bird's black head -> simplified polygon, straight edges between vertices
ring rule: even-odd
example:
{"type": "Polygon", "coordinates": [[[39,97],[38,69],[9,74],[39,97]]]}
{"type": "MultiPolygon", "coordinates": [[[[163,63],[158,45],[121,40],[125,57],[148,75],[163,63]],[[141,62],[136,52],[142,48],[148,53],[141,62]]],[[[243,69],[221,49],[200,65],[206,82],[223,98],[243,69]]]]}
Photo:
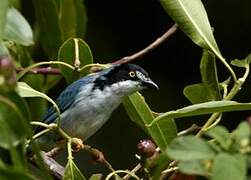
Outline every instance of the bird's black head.
{"type": "Polygon", "coordinates": [[[146,87],[150,87],[153,88],[158,89],[158,86],[149,78],[148,74],[144,69],[137,65],[133,64],[122,64],[118,65],[115,65],[107,69],[102,72],[100,72],[100,77],[96,79],[95,84],[101,89],[102,89],[106,86],[108,86],[114,84],[120,84],[124,83],[125,87],[127,82],[128,86],[132,85],[132,88],[135,88],[135,90],[140,90],[146,87]]]}

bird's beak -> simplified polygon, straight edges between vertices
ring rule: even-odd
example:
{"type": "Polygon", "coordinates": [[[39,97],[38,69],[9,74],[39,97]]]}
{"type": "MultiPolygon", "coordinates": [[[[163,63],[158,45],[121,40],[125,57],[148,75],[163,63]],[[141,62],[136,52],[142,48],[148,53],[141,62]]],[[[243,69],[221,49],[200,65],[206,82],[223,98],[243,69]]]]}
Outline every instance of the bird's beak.
{"type": "Polygon", "coordinates": [[[157,84],[155,83],[150,79],[149,79],[145,81],[143,81],[143,85],[147,87],[149,87],[154,89],[159,90],[159,88],[157,84]]]}

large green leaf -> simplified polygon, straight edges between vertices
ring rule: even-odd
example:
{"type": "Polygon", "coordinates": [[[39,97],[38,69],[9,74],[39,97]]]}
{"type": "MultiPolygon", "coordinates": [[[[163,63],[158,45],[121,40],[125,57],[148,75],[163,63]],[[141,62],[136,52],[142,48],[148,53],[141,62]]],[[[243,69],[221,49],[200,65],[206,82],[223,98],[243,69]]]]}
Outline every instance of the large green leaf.
{"type": "MultiPolygon", "coordinates": [[[[47,104],[46,100],[41,98],[36,98],[37,97],[33,98],[28,98],[27,101],[28,104],[32,115],[32,119],[41,119],[42,117],[45,113],[47,109],[47,104]]],[[[30,86],[34,89],[40,92],[43,92],[44,80],[44,76],[42,75],[35,74],[31,74],[27,76],[24,76],[23,81],[24,81],[30,86]]]]}
{"type": "Polygon", "coordinates": [[[177,160],[185,161],[202,160],[202,159],[207,160],[212,158],[215,156],[215,152],[214,151],[207,142],[197,137],[191,136],[182,136],[184,137],[179,137],[173,140],[167,148],[166,151],[167,155],[171,158],[177,160]]]}
{"type": "Polygon", "coordinates": [[[245,180],[246,178],[246,160],[244,157],[244,156],[238,154],[238,155],[229,154],[225,153],[220,153],[222,154],[217,155],[214,162],[212,172],[212,180],[224,180],[222,179],[231,180],[245,180]]]}
{"type": "Polygon", "coordinates": [[[59,115],[60,115],[60,111],[56,103],[49,97],[45,94],[35,90],[36,89],[31,88],[30,86],[23,82],[18,82],[17,89],[17,91],[21,97],[40,97],[50,102],[51,103],[52,103],[58,114],[59,115]]]}
{"type": "Polygon", "coordinates": [[[9,8],[7,15],[6,23],[5,27],[4,34],[3,38],[7,40],[17,42],[15,43],[21,44],[25,46],[28,46],[33,44],[33,35],[32,30],[29,24],[25,19],[20,13],[19,11],[18,11],[14,8],[9,8]]]}
{"type": "Polygon", "coordinates": [[[178,25],[185,34],[190,37],[192,41],[193,41],[198,45],[203,48],[214,52],[221,59],[223,59],[213,35],[213,34],[208,18],[207,14],[201,0],[159,0],[166,11],[178,25]]]}
{"type": "Polygon", "coordinates": [[[80,171],[73,161],[74,160],[69,159],[71,160],[68,160],[68,162],[65,168],[65,172],[64,175],[63,180],[86,180],[86,179],[82,173],[80,171]]]}
{"type": "Polygon", "coordinates": [[[126,98],[125,99],[123,103],[126,110],[131,120],[145,129],[147,128],[147,130],[150,135],[158,146],[159,146],[162,151],[164,151],[172,139],[176,137],[177,136],[177,132],[175,123],[171,118],[166,121],[159,122],[154,125],[150,127],[146,127],[146,125],[151,123],[154,119],[154,117],[149,107],[142,96],[138,93],[134,93],[126,98]]]}
{"type": "Polygon", "coordinates": [[[0,3],[1,10],[0,13],[0,39],[1,41],[3,37],[4,27],[5,29],[6,19],[7,13],[9,2],[8,0],[1,0],[0,3]]]}
{"type": "MultiPolygon", "coordinates": [[[[69,39],[66,41],[64,43],[60,48],[58,55],[58,60],[61,61],[65,62],[74,66],[74,64],[77,60],[78,62],[79,68],[85,65],[93,63],[93,57],[90,49],[88,45],[82,39],[76,38],[71,38],[73,39],[69,39]]],[[[69,84],[80,78],[80,77],[84,75],[85,72],[81,72],[73,71],[70,69],[64,66],[60,66],[61,71],[68,84],[69,84]]]]}
{"type": "Polygon", "coordinates": [[[233,101],[228,101],[224,100],[222,101],[214,101],[203,103],[192,105],[179,109],[175,111],[171,111],[164,113],[158,117],[151,123],[147,126],[151,126],[160,121],[164,120],[168,121],[169,119],[173,119],[177,118],[193,116],[207,114],[218,112],[224,112],[237,111],[250,110],[251,108],[251,103],[240,103],[233,101]]]}
{"type": "Polygon", "coordinates": [[[79,37],[83,37],[85,32],[86,28],[87,17],[86,17],[84,5],[82,0],[33,0],[37,21],[39,25],[40,33],[40,38],[44,49],[47,54],[52,58],[57,58],[57,53],[59,48],[63,42],[70,38],[79,37]]]}
{"type": "Polygon", "coordinates": [[[184,94],[193,104],[205,102],[215,100],[220,100],[221,98],[220,90],[218,81],[216,65],[215,58],[214,54],[211,53],[206,50],[204,50],[202,56],[200,64],[200,69],[202,81],[202,83],[190,85],[184,88],[184,94]]]}
{"type": "MultiPolygon", "coordinates": [[[[24,142],[25,138],[30,134],[27,121],[18,107],[18,106],[22,106],[24,104],[17,104],[9,99],[1,95],[0,96],[0,104],[1,102],[0,111],[0,147],[8,149],[18,145],[20,142],[24,142]]],[[[19,100],[15,101],[18,102],[18,101],[19,100]]]]}

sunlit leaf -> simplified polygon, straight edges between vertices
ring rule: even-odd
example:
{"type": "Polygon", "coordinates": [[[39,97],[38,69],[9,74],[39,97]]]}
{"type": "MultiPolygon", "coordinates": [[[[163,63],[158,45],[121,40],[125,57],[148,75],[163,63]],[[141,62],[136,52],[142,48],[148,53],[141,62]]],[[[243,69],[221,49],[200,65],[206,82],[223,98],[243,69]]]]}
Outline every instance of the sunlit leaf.
{"type": "Polygon", "coordinates": [[[65,172],[64,175],[63,180],[86,180],[86,179],[82,173],[80,171],[73,161],[74,160],[68,160],[68,162],[65,168],[65,172]]]}
{"type": "MultiPolygon", "coordinates": [[[[79,66],[80,68],[85,65],[93,63],[93,57],[90,49],[88,45],[81,39],[75,38],[65,41],[64,43],[60,48],[58,56],[58,60],[61,61],[65,62],[69,64],[74,65],[74,64],[76,60],[80,62],[79,66]]],[[[64,66],[60,66],[61,71],[68,84],[69,84],[80,78],[81,76],[85,75],[85,74],[70,70],[70,69],[64,66]]]]}
{"type": "Polygon", "coordinates": [[[221,101],[214,101],[203,103],[192,105],[179,109],[175,111],[171,111],[164,113],[156,118],[149,126],[150,126],[159,121],[162,119],[173,119],[177,118],[193,116],[207,114],[218,112],[224,112],[237,111],[250,110],[251,108],[251,103],[240,103],[233,101],[228,101],[225,100],[221,101]]]}
{"type": "Polygon", "coordinates": [[[217,56],[222,58],[223,59],[215,40],[213,34],[208,18],[207,14],[201,0],[159,0],[166,11],[178,25],[181,30],[188,36],[198,45],[203,48],[214,52],[217,56]]]}
{"type": "Polygon", "coordinates": [[[146,127],[146,125],[151,123],[154,119],[154,117],[149,107],[142,96],[138,93],[135,93],[126,98],[125,99],[123,103],[126,110],[131,120],[145,129],[147,128],[147,132],[148,132],[155,142],[160,148],[163,152],[164,151],[170,142],[177,134],[176,126],[173,120],[174,119],[168,119],[165,121],[161,121],[154,125],[150,127],[146,127]]]}
{"type": "Polygon", "coordinates": [[[17,89],[18,92],[21,97],[39,97],[45,99],[51,103],[53,104],[54,108],[56,108],[58,115],[60,114],[60,111],[56,103],[49,97],[45,94],[35,90],[36,89],[31,88],[30,86],[23,82],[18,82],[17,89]]]}
{"type": "Polygon", "coordinates": [[[32,30],[29,24],[26,20],[20,13],[19,11],[18,11],[14,8],[9,8],[7,15],[6,23],[4,33],[4,39],[11,41],[13,41],[19,44],[26,46],[32,45],[34,43],[33,40],[33,35],[32,30]]]}

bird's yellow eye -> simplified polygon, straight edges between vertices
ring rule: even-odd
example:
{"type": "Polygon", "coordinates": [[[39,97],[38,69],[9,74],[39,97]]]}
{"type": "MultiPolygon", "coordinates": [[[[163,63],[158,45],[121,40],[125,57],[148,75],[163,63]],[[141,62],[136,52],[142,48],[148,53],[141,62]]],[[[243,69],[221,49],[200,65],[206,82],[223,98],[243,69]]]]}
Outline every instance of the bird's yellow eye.
{"type": "Polygon", "coordinates": [[[134,76],[135,78],[135,72],[131,71],[129,72],[129,76],[133,78],[134,76]]]}

